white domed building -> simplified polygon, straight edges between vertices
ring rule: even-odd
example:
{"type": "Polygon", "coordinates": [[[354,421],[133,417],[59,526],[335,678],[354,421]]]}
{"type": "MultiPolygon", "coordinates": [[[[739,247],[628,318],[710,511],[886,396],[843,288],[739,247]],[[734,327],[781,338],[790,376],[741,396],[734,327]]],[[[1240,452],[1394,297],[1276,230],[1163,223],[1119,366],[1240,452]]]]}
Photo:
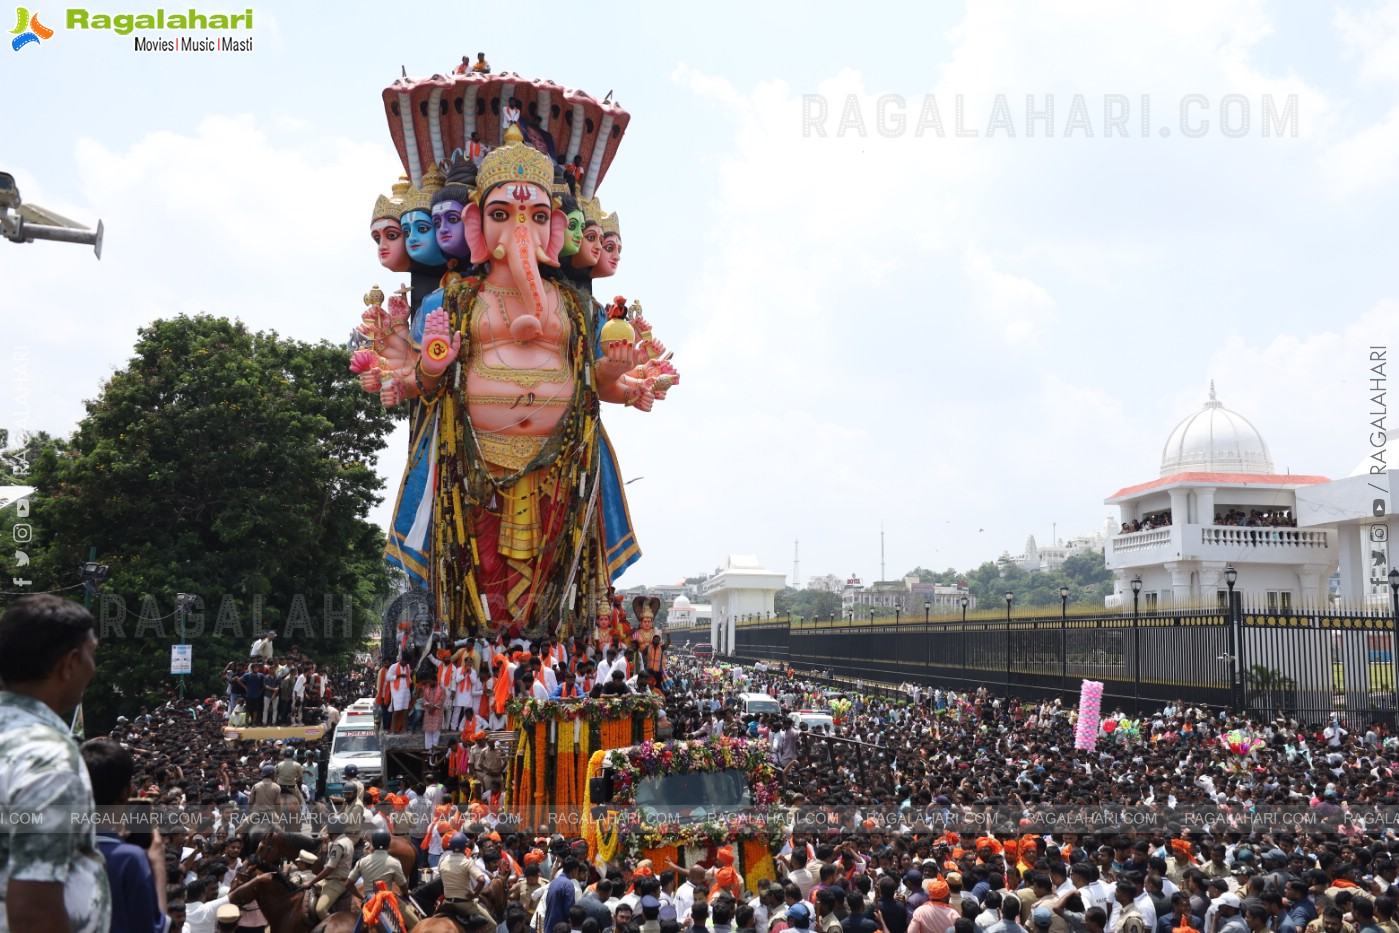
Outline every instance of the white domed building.
{"type": "Polygon", "coordinates": [[[1280,611],[1325,605],[1328,594],[1327,584],[1338,563],[1336,532],[1329,529],[1298,527],[1298,493],[1328,481],[1326,477],[1276,474],[1269,450],[1260,432],[1246,417],[1225,407],[1216,397],[1212,382],[1208,402],[1177,425],[1163,446],[1159,478],[1114,492],[1105,502],[1118,508],[1121,530],[1109,539],[1105,553],[1107,566],[1116,573],[1115,592],[1108,605],[1132,606],[1131,579],[1141,576],[1141,611],[1173,607],[1210,607],[1227,604],[1226,566],[1237,569],[1237,587],[1248,605],[1280,611]]]}

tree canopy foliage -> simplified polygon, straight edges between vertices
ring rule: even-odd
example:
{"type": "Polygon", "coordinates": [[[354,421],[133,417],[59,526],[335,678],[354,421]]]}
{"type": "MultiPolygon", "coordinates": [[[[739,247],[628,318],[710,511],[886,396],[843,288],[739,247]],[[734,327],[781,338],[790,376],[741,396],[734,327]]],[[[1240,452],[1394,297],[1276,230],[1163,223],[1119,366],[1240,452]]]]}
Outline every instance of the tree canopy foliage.
{"type": "Polygon", "coordinates": [[[296,645],[313,658],[330,662],[356,651],[389,589],[381,532],[367,518],[383,487],[374,467],[392,419],[349,375],[343,348],[288,340],[225,319],[202,316],[157,321],[140,330],[132,359],[110,378],[69,441],[37,436],[25,439],[28,484],[35,486],[30,575],[36,592],[80,583],[78,568],[92,553],[111,570],[93,610],[102,630],[98,673],[86,701],[89,720],[101,722],[137,702],[151,702],[170,690],[169,647],[181,639],[176,593],[198,597],[184,621],[195,660],[187,691],[201,697],[222,690],[219,674],[228,661],[245,659],[258,630],[277,630],[279,651],[296,645]]]}

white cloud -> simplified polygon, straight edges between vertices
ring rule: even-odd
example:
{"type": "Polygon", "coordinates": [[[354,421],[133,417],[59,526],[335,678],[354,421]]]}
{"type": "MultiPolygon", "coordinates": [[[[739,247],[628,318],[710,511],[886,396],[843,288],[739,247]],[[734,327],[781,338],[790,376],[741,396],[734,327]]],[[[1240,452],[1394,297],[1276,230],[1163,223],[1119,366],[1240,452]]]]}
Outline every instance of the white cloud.
{"type": "Polygon", "coordinates": [[[1056,304],[1053,298],[1046,290],[1029,279],[996,269],[991,256],[984,253],[967,254],[964,260],[964,269],[972,280],[979,307],[996,324],[1007,342],[1020,343],[1037,339],[1051,323],[1056,304]]]}
{"type": "Polygon", "coordinates": [[[1394,107],[1381,119],[1328,148],[1319,161],[1330,192],[1339,200],[1389,185],[1399,176],[1399,107],[1394,107]]]}
{"type": "Polygon", "coordinates": [[[1361,11],[1343,8],[1337,11],[1335,19],[1336,28],[1341,38],[1350,48],[1351,53],[1360,59],[1362,78],[1373,81],[1399,81],[1399,2],[1389,1],[1361,11]]]}
{"type": "Polygon", "coordinates": [[[1284,334],[1266,340],[1260,335],[1234,335],[1223,341],[1211,357],[1209,370],[1215,380],[1220,400],[1252,421],[1269,444],[1277,472],[1345,477],[1369,450],[1372,365],[1369,359],[1372,345],[1387,349],[1389,357],[1399,345],[1399,300],[1387,299],[1378,302],[1361,316],[1341,326],[1306,334],[1284,334]]]}

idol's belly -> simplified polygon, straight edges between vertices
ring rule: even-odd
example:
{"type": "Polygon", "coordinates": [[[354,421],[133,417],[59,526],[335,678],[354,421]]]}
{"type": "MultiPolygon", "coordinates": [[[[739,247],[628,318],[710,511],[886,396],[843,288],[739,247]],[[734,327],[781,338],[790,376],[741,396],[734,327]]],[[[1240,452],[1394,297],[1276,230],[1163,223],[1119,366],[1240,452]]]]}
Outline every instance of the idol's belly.
{"type": "Polygon", "coordinates": [[[484,375],[469,369],[467,377],[467,407],[475,432],[494,432],[522,436],[548,436],[564,416],[572,400],[574,385],[573,377],[565,372],[557,374],[565,377],[560,381],[543,381],[539,370],[534,371],[537,375],[519,382],[484,375]]]}

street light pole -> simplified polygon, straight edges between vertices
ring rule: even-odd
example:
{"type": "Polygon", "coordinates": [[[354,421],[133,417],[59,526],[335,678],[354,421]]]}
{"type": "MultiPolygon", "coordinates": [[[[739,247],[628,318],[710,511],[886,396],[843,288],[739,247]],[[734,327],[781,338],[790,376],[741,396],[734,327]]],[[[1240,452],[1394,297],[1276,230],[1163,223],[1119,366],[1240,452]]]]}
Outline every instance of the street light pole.
{"type": "Polygon", "coordinates": [[[958,669],[961,676],[965,680],[966,670],[966,630],[967,614],[969,603],[969,596],[964,594],[961,598],[962,623],[960,627],[958,640],[959,650],[958,669]]]}
{"type": "Polygon", "coordinates": [[[925,666],[924,671],[926,677],[929,672],[931,656],[931,633],[929,630],[929,618],[931,605],[930,601],[925,601],[924,605],[925,611],[925,626],[924,630],[925,646],[925,666]]]}
{"type": "Polygon", "coordinates": [[[1067,666],[1067,619],[1066,610],[1069,591],[1067,585],[1061,585],[1059,591],[1061,598],[1061,688],[1067,697],[1068,689],[1067,666]]]}
{"type": "Polygon", "coordinates": [[[1237,578],[1237,570],[1230,564],[1225,570],[1225,575],[1228,591],[1229,651],[1231,703],[1235,705],[1236,709],[1241,707],[1239,695],[1238,646],[1237,617],[1234,591],[1237,578]]]}
{"type": "Polygon", "coordinates": [[[1007,612],[1006,619],[1005,650],[1005,671],[1007,700],[1008,704],[1011,684],[1011,612],[1014,595],[1012,591],[1006,590],[1005,595],[1007,612]]]}
{"type": "Polygon", "coordinates": [[[1143,584],[1140,575],[1135,575],[1131,582],[1131,586],[1133,593],[1133,642],[1134,662],[1133,666],[1134,696],[1134,716],[1139,718],[1141,714],[1140,705],[1140,654],[1139,631],[1139,596],[1143,584]]]}

